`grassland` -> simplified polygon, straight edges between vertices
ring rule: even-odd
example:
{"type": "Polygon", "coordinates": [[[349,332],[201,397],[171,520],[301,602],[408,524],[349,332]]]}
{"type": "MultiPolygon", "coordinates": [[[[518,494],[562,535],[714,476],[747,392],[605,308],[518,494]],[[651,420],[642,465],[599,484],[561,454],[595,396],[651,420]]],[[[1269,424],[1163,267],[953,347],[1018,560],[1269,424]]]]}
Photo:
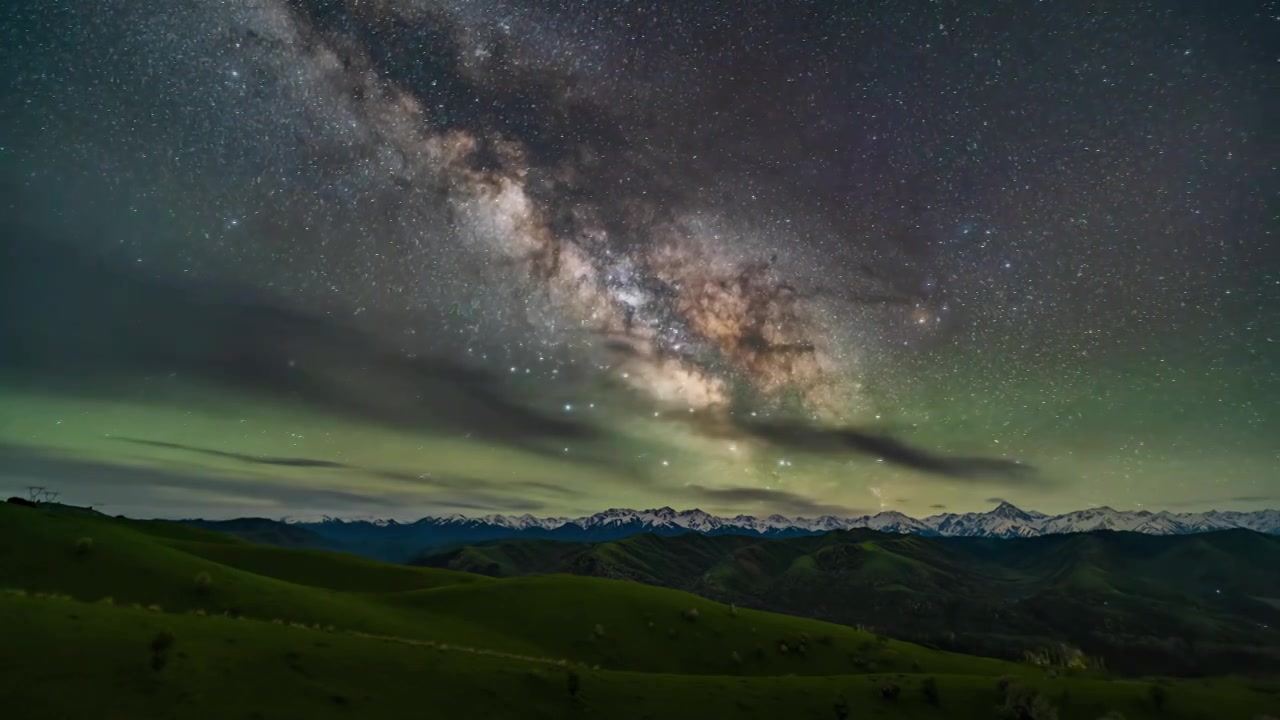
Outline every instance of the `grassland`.
{"type": "Polygon", "coordinates": [[[425,555],[416,563],[501,577],[562,572],[635,581],[688,591],[723,602],[879,629],[897,637],[962,652],[1022,659],[1028,653],[1058,652],[1064,642],[1112,670],[1132,674],[1209,675],[1236,672],[1280,673],[1280,611],[1266,599],[1280,596],[1280,538],[1239,529],[1191,536],[1152,537],[1134,533],[1095,533],[1012,540],[969,538],[930,538],[859,530],[793,538],[764,538],[728,535],[635,536],[599,543],[558,543],[541,540],[505,540],[425,555]]]}
{"type": "Polygon", "coordinates": [[[1037,690],[1066,718],[1096,718],[1115,710],[1130,718],[1252,718],[1280,706],[1274,690],[1229,678],[1194,681],[1116,681],[1098,674],[1051,674],[1034,667],[937,651],[814,620],[735,608],[676,591],[627,582],[561,575],[496,580],[459,572],[389,565],[336,553],[268,548],[172,524],[124,521],[91,514],[0,505],[0,586],[12,589],[0,595],[0,703],[9,718],[261,718],[384,717],[837,718],[843,705],[851,718],[997,718],[998,677],[1037,690]],[[1158,682],[1167,700],[1160,711],[1150,689],[1158,682]],[[929,678],[938,688],[936,705],[922,689],[929,678]],[[885,699],[883,687],[898,687],[897,699],[885,699]]]}

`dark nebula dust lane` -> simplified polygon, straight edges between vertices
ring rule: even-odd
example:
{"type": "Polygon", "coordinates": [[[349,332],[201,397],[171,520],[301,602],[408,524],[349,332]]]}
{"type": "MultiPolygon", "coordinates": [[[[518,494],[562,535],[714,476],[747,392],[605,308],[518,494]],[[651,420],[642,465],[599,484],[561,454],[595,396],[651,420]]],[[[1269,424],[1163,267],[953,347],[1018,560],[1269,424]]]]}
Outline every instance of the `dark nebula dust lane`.
{"type": "Polygon", "coordinates": [[[0,169],[9,260],[3,292],[5,414],[0,441],[76,465],[146,466],[165,478],[162,500],[131,490],[163,513],[199,502],[264,505],[277,496],[236,494],[258,473],[290,503],[314,486],[316,512],[336,492],[393,500],[411,514],[452,506],[575,512],[603,505],[721,503],[715,511],[769,512],[771,503],[856,509],[976,508],[994,493],[1049,510],[1095,504],[1154,505],[1193,497],[1264,497],[1280,466],[1274,446],[1280,295],[1266,107],[1277,47],[1274,16],[1245,8],[940,5],[918,8],[817,3],[708,3],[676,8],[645,3],[243,0],[222,4],[24,4],[1,31],[0,169]]]}

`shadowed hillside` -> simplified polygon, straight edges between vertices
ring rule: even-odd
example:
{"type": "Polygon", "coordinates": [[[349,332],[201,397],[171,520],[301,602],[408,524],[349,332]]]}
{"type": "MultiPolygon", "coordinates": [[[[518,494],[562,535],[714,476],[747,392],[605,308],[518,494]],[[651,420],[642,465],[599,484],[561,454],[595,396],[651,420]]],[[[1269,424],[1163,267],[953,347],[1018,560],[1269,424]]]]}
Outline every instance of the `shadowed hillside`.
{"type": "Polygon", "coordinates": [[[1195,675],[1244,670],[1275,672],[1280,664],[1280,538],[1239,529],[1191,536],[1152,536],[1133,533],[1100,532],[1024,539],[930,538],[853,529],[820,536],[777,539],[689,534],[676,537],[645,535],[596,544],[537,541],[510,541],[470,546],[421,558],[417,564],[501,576],[562,572],[631,580],[685,590],[726,602],[874,628],[900,637],[941,647],[1002,657],[1025,658],[1031,652],[1051,664],[1104,661],[1111,670],[1195,675]]]}

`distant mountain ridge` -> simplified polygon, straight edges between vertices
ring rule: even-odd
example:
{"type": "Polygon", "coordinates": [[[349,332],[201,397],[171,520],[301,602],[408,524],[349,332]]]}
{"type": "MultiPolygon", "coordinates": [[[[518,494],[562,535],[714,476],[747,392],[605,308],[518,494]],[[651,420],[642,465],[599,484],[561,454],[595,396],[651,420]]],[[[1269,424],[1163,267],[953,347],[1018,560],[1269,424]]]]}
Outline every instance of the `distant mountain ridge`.
{"type": "Polygon", "coordinates": [[[766,536],[808,534],[859,528],[898,533],[911,533],[929,536],[1012,538],[1106,530],[1127,531],[1158,535],[1174,535],[1242,528],[1270,534],[1280,534],[1280,510],[1241,512],[1216,510],[1198,513],[1119,511],[1105,506],[1055,515],[1023,510],[1005,501],[989,512],[947,513],[916,519],[894,510],[855,517],[822,516],[811,518],[776,515],[760,518],[741,514],[731,518],[713,516],[699,509],[676,511],[669,507],[644,510],[615,508],[579,518],[492,514],[478,517],[457,514],[439,517],[428,516],[412,523],[399,523],[393,520],[328,520],[292,523],[327,535],[338,526],[373,528],[403,528],[419,526],[464,529],[488,529],[517,533],[541,531],[577,535],[598,535],[681,532],[755,534],[766,536]]]}
{"type": "Polygon", "coordinates": [[[613,509],[577,518],[538,518],[529,514],[470,517],[458,514],[401,522],[391,519],[325,519],[308,521],[243,518],[221,521],[191,519],[181,523],[236,535],[255,542],[287,547],[307,547],[347,551],[390,562],[406,562],[429,550],[497,540],[540,539],[581,542],[605,542],[642,534],[673,536],[692,532],[710,536],[739,535],[767,538],[801,537],[841,530],[867,529],[890,533],[943,537],[1020,538],[1107,530],[1136,532],[1153,535],[1183,535],[1240,528],[1280,536],[1280,511],[1179,513],[1140,511],[1119,511],[1103,507],[1052,516],[1020,509],[1007,502],[986,513],[940,514],[917,520],[895,510],[850,518],[826,515],[814,518],[740,515],[731,518],[717,517],[698,509],[678,511],[668,507],[647,510],[613,509]]]}

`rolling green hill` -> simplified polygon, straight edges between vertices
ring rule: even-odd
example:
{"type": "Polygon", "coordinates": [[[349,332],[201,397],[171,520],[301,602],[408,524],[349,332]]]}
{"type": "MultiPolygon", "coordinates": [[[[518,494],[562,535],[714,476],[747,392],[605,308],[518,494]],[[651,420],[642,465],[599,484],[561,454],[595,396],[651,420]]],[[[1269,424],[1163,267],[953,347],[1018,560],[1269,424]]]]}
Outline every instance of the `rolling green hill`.
{"type": "Polygon", "coordinates": [[[934,650],[819,621],[742,609],[673,590],[606,579],[560,575],[495,580],[462,572],[388,565],[336,553],[270,548],[167,523],[117,520],[94,514],[0,505],[0,588],[0,699],[8,717],[228,718],[445,716],[575,718],[840,717],[839,708],[850,707],[849,717],[916,718],[988,718],[1006,703],[1013,718],[1032,691],[1040,704],[1055,704],[1061,718],[1093,719],[1115,710],[1130,718],[1251,718],[1280,704],[1276,688],[1227,678],[1196,681],[1115,681],[1098,672],[1063,672],[934,650]]]}
{"type": "Polygon", "coordinates": [[[1242,530],[1187,536],[1159,536],[1105,532],[1014,540],[922,537],[857,530],[794,538],[770,539],[726,535],[638,536],[598,544],[515,540],[472,546],[420,558],[419,565],[471,571],[499,577],[561,572],[629,580],[681,589],[726,602],[883,630],[893,636],[960,651],[1020,659],[1033,652],[1050,662],[1070,662],[1078,650],[1122,672],[1196,675],[1235,671],[1280,672],[1280,614],[1273,599],[1280,597],[1280,538],[1242,530]]]}

